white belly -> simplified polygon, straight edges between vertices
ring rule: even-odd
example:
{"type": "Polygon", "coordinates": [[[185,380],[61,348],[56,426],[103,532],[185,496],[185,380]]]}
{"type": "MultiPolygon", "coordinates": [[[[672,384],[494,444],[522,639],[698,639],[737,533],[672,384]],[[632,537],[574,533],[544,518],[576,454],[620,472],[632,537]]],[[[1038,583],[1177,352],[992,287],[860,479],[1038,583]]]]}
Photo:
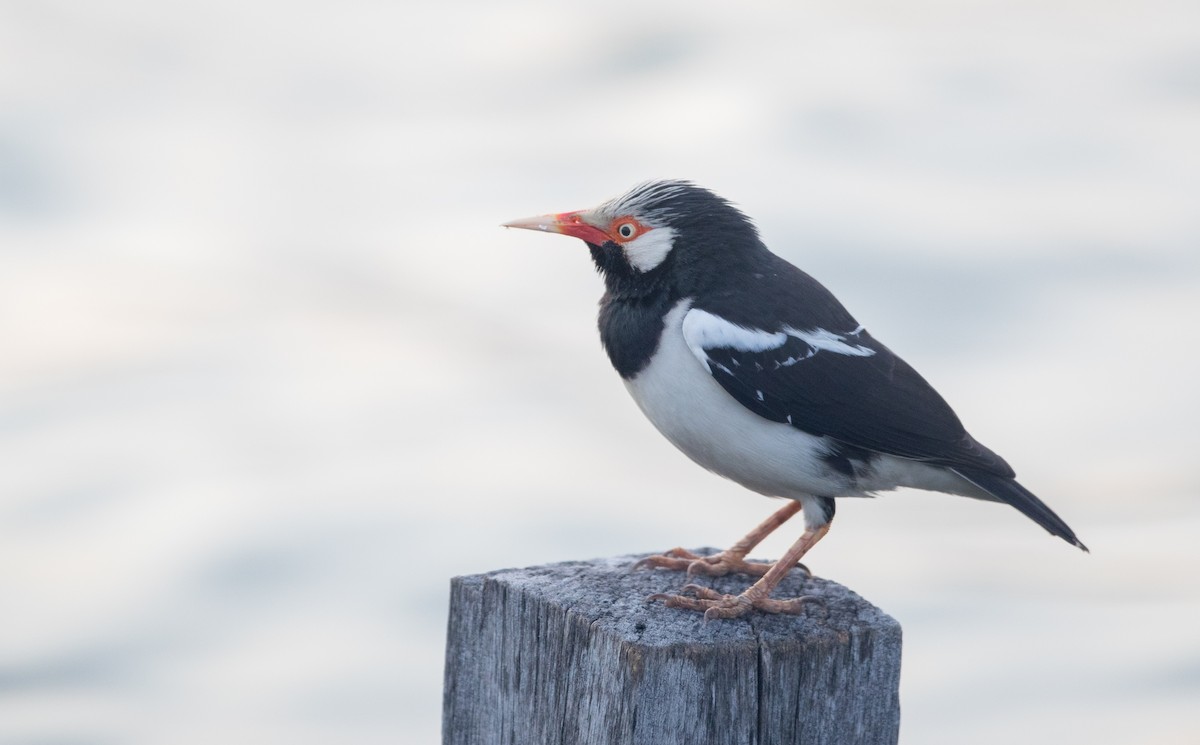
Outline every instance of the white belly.
{"type": "Polygon", "coordinates": [[[766,420],[742,406],[719,385],[686,345],[681,328],[684,316],[690,308],[691,300],[683,300],[668,313],[658,348],[650,364],[625,385],[642,411],[665,437],[699,465],[764,495],[797,498],[813,495],[844,496],[863,494],[845,476],[831,469],[819,458],[826,450],[825,439],[806,434],[789,425],[766,420]]]}

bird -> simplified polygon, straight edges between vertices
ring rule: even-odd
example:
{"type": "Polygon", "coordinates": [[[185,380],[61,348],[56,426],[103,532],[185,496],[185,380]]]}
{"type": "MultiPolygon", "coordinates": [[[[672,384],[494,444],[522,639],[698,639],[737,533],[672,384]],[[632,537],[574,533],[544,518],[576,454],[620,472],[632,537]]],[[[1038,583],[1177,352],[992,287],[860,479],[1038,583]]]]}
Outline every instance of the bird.
{"type": "Polygon", "coordinates": [[[702,467],[762,495],[786,499],[785,505],[727,550],[706,557],[678,548],[642,559],[637,565],[719,576],[737,572],[758,578],[737,596],[690,583],[678,593],[651,596],[671,607],[703,612],[705,619],[741,617],[753,611],[800,614],[808,598],[773,599],[772,590],[829,531],[838,498],[871,496],[903,486],[1009,504],[1065,542],[1089,551],[1063,519],[1017,480],[1010,464],[971,436],[950,406],[918,372],[879,341],[819,281],[766,248],[753,221],[731,202],[688,180],[651,180],[591,209],[542,215],[503,223],[503,227],[542,231],[582,239],[605,285],[597,319],[602,348],[638,407],[667,440],[702,467]],[[745,560],[751,550],[798,512],[803,514],[804,532],[774,564],[745,560]]]}

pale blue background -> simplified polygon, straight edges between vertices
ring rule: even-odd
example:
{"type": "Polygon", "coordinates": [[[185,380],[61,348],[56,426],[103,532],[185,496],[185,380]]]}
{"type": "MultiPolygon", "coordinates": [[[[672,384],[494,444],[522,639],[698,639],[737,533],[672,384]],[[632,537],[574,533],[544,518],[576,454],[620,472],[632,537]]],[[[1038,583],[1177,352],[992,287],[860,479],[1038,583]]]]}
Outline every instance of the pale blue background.
{"type": "MultiPolygon", "coordinates": [[[[580,243],[496,227],[509,218],[591,206],[648,177],[690,177],[736,201],[756,218],[769,245],[828,284],[870,329],[937,384],[979,438],[1002,453],[1094,550],[1086,557],[1004,507],[915,492],[841,505],[835,528],[808,563],[892,612],[905,626],[904,743],[1194,743],[1200,741],[1200,434],[1200,312],[1200,4],[1188,2],[606,3],[45,2],[0,2],[0,743],[436,743],[448,577],[493,568],[735,540],[775,506],[692,466],[644,422],[600,352],[593,321],[600,285],[580,243]]],[[[796,536],[785,529],[759,555],[775,556],[796,536]]]]}

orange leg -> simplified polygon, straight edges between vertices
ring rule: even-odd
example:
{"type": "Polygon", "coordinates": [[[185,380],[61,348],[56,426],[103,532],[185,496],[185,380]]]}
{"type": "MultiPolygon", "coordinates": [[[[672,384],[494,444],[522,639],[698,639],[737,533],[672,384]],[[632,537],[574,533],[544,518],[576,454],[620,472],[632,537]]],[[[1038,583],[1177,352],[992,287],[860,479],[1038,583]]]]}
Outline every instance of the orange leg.
{"type": "Polygon", "coordinates": [[[748,589],[739,595],[721,594],[709,588],[696,585],[688,585],[683,588],[683,592],[691,592],[695,597],[680,595],[658,594],[651,596],[649,600],[663,600],[668,607],[682,608],[703,611],[705,619],[740,617],[755,609],[770,613],[799,614],[807,598],[802,597],[779,600],[772,599],[768,596],[789,571],[828,531],[830,526],[828,522],[815,527],[809,526],[795,544],[748,589]]]}
{"type": "Polygon", "coordinates": [[[802,502],[790,499],[787,504],[765,520],[731,548],[710,556],[700,556],[679,547],[669,550],[661,555],[653,555],[642,559],[634,565],[634,569],[646,567],[676,570],[686,570],[689,577],[698,574],[713,576],[723,576],[730,573],[740,573],[763,577],[773,565],[759,562],[747,562],[745,558],[762,540],[802,509],[802,502]]]}

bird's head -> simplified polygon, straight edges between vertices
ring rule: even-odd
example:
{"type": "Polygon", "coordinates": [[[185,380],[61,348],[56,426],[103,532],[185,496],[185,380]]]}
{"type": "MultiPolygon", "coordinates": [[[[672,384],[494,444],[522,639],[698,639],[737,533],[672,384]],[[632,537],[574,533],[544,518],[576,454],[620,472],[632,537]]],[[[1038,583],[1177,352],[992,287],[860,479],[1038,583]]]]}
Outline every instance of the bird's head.
{"type": "Polygon", "coordinates": [[[625,194],[591,209],[545,215],[508,222],[503,226],[563,234],[581,239],[589,246],[593,259],[612,289],[613,284],[627,285],[659,284],[664,273],[673,265],[687,270],[698,263],[706,264],[709,271],[718,270],[723,258],[734,258],[740,253],[763,248],[749,219],[727,201],[709,191],[687,181],[675,180],[656,180],[640,184],[625,194]]]}

